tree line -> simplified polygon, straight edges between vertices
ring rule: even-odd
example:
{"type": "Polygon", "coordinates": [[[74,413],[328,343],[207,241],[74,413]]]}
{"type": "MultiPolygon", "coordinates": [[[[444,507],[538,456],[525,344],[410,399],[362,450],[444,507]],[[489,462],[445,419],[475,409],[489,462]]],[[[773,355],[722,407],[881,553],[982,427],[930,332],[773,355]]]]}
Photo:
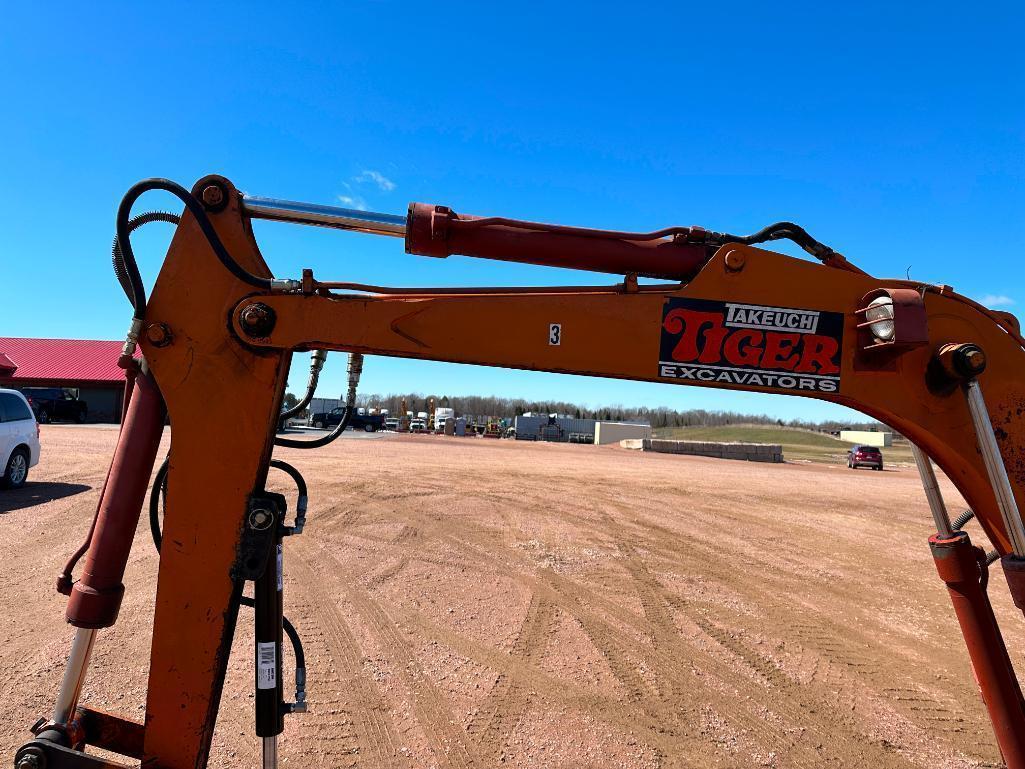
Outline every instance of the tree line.
{"type": "MultiPolygon", "coordinates": [[[[665,407],[632,407],[616,404],[593,407],[566,401],[533,400],[492,396],[468,395],[454,396],[417,393],[393,393],[389,394],[361,394],[357,396],[357,407],[387,409],[391,415],[400,416],[404,400],[406,410],[414,412],[429,411],[432,398],[435,407],[453,408],[458,416],[511,418],[524,413],[557,414],[578,418],[618,421],[646,420],[653,428],[702,426],[721,426],[737,424],[776,425],[823,431],[834,431],[842,429],[880,429],[883,425],[868,418],[860,422],[848,422],[833,420],[814,421],[795,419],[785,421],[770,416],[728,411],[697,409],[678,410],[665,407]]],[[[285,399],[286,406],[297,401],[290,392],[285,399]]]]}

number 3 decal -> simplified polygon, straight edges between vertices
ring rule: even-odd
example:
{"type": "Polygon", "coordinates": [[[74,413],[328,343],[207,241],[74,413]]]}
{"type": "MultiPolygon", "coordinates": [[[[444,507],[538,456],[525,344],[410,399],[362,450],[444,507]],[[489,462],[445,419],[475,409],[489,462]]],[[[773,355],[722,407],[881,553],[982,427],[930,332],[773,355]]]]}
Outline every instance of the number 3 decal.
{"type": "Polygon", "coordinates": [[[549,327],[549,345],[553,346],[557,346],[561,345],[561,324],[557,323],[552,323],[549,327]]]}

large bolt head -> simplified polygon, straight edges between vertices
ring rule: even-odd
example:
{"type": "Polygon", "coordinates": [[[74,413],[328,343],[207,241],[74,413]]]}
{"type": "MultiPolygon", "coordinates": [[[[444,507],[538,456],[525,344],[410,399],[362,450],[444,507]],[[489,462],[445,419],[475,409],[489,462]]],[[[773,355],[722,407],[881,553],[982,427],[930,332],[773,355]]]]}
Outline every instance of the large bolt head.
{"type": "Polygon", "coordinates": [[[259,531],[265,530],[273,523],[274,517],[273,513],[267,509],[258,508],[251,512],[249,518],[249,524],[252,529],[259,531]]]}
{"type": "Polygon", "coordinates": [[[975,374],[981,373],[986,368],[986,355],[980,348],[972,348],[964,352],[963,357],[965,366],[975,374]]]}
{"type": "Polygon", "coordinates": [[[276,322],[276,314],[272,308],[260,302],[255,302],[244,307],[240,312],[239,319],[241,325],[246,334],[255,337],[266,337],[272,332],[276,322]]]}
{"type": "Polygon", "coordinates": [[[740,250],[732,250],[727,253],[724,260],[726,269],[729,271],[736,272],[743,270],[746,263],[746,257],[740,250]]]}
{"type": "Polygon", "coordinates": [[[164,323],[153,323],[146,327],[146,336],[150,343],[157,347],[163,347],[167,345],[173,340],[169,329],[164,323]]]}
{"type": "Polygon", "coordinates": [[[217,209],[223,205],[225,201],[225,191],[220,185],[210,184],[205,187],[201,193],[201,198],[206,207],[210,209],[217,209]]]}

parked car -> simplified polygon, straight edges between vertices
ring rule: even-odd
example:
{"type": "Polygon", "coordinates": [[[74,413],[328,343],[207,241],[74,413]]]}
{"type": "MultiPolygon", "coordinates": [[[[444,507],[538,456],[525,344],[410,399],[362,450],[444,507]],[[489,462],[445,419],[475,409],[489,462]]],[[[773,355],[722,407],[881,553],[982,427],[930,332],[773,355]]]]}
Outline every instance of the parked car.
{"type": "Polygon", "coordinates": [[[88,412],[87,404],[61,388],[27,387],[21,389],[22,394],[26,397],[38,422],[43,424],[53,421],[68,421],[80,423],[85,422],[88,412]]]}
{"type": "MultiPolygon", "coordinates": [[[[361,414],[357,413],[350,419],[349,428],[356,430],[362,430],[366,432],[375,432],[384,427],[384,417],[379,414],[361,414]]],[[[314,413],[311,419],[312,426],[316,428],[333,428],[339,424],[345,411],[345,407],[337,407],[328,412],[314,413]]]]}
{"type": "Polygon", "coordinates": [[[882,453],[878,447],[863,445],[858,445],[851,448],[848,453],[848,468],[855,469],[862,466],[881,471],[883,468],[883,460],[882,453]]]}
{"type": "Polygon", "coordinates": [[[0,472],[0,486],[10,489],[22,487],[27,480],[29,469],[38,463],[40,452],[38,423],[25,396],[16,390],[0,389],[0,472]]]}
{"type": "Polygon", "coordinates": [[[399,421],[397,418],[389,418],[391,417],[385,419],[384,424],[384,428],[388,430],[393,431],[397,430],[399,421]]]}

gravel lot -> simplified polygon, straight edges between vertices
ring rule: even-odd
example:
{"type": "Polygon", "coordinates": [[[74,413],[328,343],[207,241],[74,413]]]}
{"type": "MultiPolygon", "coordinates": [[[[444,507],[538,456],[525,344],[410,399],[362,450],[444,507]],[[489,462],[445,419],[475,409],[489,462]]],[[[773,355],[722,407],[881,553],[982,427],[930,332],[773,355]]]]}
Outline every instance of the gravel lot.
{"type": "MultiPolygon", "coordinates": [[[[307,533],[286,543],[286,612],[303,635],[308,656],[311,713],[289,717],[280,750],[284,766],[365,767],[959,767],[1000,765],[946,594],[935,574],[926,544],[931,521],[915,471],[862,472],[823,465],[765,465],[593,447],[437,437],[392,435],[338,442],[318,452],[280,451],[305,473],[312,493],[307,533]]],[[[43,460],[22,492],[0,492],[0,587],[5,621],[0,626],[0,744],[10,757],[34,720],[52,707],[73,631],[63,623],[64,598],[53,592],[55,575],[87,531],[117,432],[69,426],[42,426],[43,460]]],[[[143,520],[128,569],[128,590],[118,626],[101,634],[83,700],[137,719],[142,719],[157,558],[143,520]]],[[[258,742],[252,727],[251,620],[242,610],[210,766],[258,766],[258,742]]],[[[1024,669],[1022,617],[1014,614],[999,574],[991,581],[994,601],[1019,671],[1024,669]]],[[[274,477],[274,489],[289,492],[283,478],[274,477]]],[[[961,500],[945,485],[951,509],[961,500]]]]}

